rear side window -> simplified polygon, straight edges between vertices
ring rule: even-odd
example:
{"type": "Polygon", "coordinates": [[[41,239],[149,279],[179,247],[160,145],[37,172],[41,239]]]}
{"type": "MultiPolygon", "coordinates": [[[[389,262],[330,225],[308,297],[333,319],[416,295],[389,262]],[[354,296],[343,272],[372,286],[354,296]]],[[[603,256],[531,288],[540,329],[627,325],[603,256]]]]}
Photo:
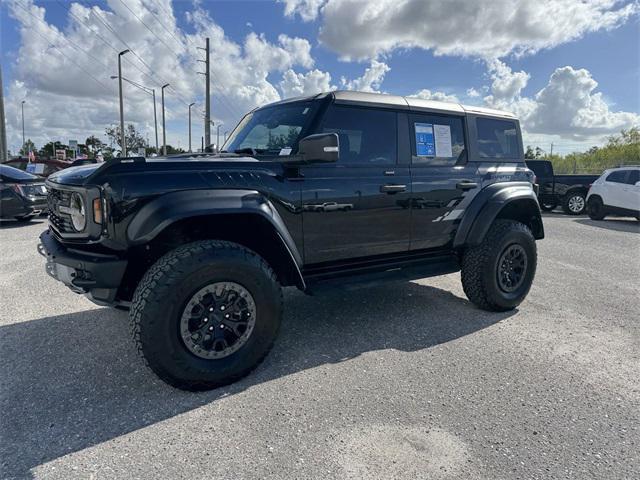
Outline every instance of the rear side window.
{"type": "Polygon", "coordinates": [[[627,183],[631,185],[635,185],[639,180],[640,182],[640,170],[631,170],[627,179],[627,183]]]}
{"type": "Polygon", "coordinates": [[[382,110],[349,107],[333,105],[328,110],[323,119],[320,131],[324,133],[337,133],[339,138],[340,164],[360,164],[364,165],[379,164],[390,164],[396,162],[397,150],[397,116],[395,112],[382,110]]]}
{"type": "Polygon", "coordinates": [[[466,160],[466,151],[463,122],[461,117],[438,115],[411,115],[413,156],[412,161],[415,164],[438,165],[452,165],[466,160]]]}
{"type": "Polygon", "coordinates": [[[516,123],[508,120],[503,120],[483,118],[477,118],[476,121],[478,144],[478,150],[480,158],[516,158],[520,157],[520,153],[516,123]]]}
{"type": "Polygon", "coordinates": [[[627,171],[623,170],[619,170],[611,173],[607,176],[606,180],[607,182],[616,183],[625,183],[625,180],[627,175],[627,171]]]}

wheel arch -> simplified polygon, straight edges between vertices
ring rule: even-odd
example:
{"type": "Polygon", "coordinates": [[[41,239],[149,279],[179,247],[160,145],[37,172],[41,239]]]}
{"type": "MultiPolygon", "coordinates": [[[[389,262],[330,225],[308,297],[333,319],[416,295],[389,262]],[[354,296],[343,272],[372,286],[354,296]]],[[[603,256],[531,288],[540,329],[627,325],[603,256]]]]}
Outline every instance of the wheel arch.
{"type": "Polygon", "coordinates": [[[478,194],[467,210],[460,224],[453,243],[454,248],[479,245],[483,240],[495,219],[510,219],[518,221],[526,225],[530,228],[535,239],[544,239],[544,231],[538,199],[530,184],[526,182],[518,182],[506,184],[495,184],[491,185],[478,194]]]}
{"type": "Polygon", "coordinates": [[[306,286],[301,273],[302,258],[284,222],[276,209],[264,195],[252,190],[192,190],[166,194],[153,200],[140,209],[128,226],[127,233],[131,254],[125,278],[128,285],[123,285],[120,294],[128,298],[149,266],[167,252],[183,244],[206,239],[216,239],[234,242],[252,250],[264,258],[275,271],[279,281],[283,286],[292,285],[304,290],[306,286]]]}

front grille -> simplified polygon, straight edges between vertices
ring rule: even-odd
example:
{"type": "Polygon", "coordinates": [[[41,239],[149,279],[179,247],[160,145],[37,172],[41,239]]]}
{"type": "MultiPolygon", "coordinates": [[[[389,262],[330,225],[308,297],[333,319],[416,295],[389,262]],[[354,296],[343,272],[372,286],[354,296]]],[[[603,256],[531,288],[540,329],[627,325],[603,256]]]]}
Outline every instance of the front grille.
{"type": "Polygon", "coordinates": [[[49,188],[49,191],[47,199],[49,215],[49,223],[58,233],[75,233],[75,230],[72,225],[70,216],[66,214],[62,214],[58,212],[58,207],[62,205],[69,206],[70,202],[71,193],[72,192],[53,188],[49,188]]]}

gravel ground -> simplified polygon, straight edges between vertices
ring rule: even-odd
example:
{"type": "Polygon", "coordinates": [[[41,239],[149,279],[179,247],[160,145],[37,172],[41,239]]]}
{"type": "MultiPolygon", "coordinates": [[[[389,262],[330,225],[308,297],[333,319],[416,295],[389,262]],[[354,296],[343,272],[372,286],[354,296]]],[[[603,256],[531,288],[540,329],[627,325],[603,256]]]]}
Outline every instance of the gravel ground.
{"type": "Polygon", "coordinates": [[[476,309],[464,298],[458,274],[313,298],[288,290],[284,323],[274,350],[253,374],[230,387],[199,394],[177,391],[160,382],[137,358],[129,337],[127,313],[95,306],[45,275],[43,259],[34,251],[44,222],[22,226],[5,222],[0,230],[0,297],[2,301],[0,328],[0,478],[148,478],[399,479],[640,478],[640,316],[640,226],[634,220],[609,220],[602,222],[553,214],[545,217],[547,238],[539,243],[538,272],[530,295],[517,311],[494,315],[476,309]]]}

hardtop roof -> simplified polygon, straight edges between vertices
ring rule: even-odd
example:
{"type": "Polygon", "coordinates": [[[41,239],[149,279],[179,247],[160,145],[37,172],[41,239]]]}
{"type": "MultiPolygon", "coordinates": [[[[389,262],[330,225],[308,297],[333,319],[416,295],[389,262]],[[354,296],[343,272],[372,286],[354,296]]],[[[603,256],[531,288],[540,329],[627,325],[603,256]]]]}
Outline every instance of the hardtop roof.
{"type": "Polygon", "coordinates": [[[497,117],[516,119],[515,115],[509,112],[477,106],[469,106],[456,103],[422,99],[417,97],[401,96],[368,92],[336,90],[338,91],[324,92],[315,95],[290,98],[264,106],[271,106],[301,101],[309,101],[324,98],[331,95],[336,103],[365,105],[385,107],[392,107],[416,111],[422,111],[445,112],[462,114],[467,113],[497,117]]]}

